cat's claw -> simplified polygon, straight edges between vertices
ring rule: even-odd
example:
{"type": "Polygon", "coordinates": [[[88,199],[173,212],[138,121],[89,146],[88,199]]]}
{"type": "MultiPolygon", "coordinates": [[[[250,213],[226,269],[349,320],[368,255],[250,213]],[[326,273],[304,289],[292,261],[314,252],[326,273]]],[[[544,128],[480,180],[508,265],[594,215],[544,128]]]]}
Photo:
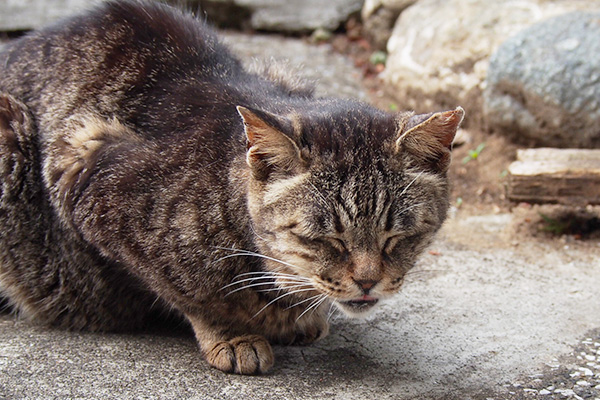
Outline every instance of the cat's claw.
{"type": "Polygon", "coordinates": [[[264,337],[257,335],[248,335],[234,338],[233,340],[218,342],[206,355],[207,361],[214,367],[224,372],[241,374],[246,375],[253,375],[267,372],[274,363],[274,357],[272,349],[269,343],[264,337]]]}

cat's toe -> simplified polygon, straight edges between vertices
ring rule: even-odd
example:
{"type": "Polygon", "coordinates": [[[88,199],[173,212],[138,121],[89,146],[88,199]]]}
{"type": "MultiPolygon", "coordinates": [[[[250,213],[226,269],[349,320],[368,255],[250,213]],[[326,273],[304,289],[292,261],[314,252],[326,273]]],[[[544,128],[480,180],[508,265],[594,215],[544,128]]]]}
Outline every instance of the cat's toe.
{"type": "Polygon", "coordinates": [[[206,356],[209,363],[214,367],[225,372],[249,375],[264,373],[270,369],[274,362],[274,357],[272,349],[270,345],[264,337],[256,335],[250,335],[237,337],[229,341],[217,343],[206,356]]]}

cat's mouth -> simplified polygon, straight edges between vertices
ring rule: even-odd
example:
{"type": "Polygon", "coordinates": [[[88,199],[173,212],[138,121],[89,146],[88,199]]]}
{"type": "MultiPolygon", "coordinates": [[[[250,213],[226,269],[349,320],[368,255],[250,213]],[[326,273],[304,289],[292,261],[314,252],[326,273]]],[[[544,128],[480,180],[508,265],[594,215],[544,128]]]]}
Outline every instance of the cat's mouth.
{"type": "Polygon", "coordinates": [[[370,309],[378,303],[379,299],[377,298],[366,295],[362,296],[362,297],[346,301],[339,302],[345,309],[354,313],[361,313],[369,311],[370,309]]]}

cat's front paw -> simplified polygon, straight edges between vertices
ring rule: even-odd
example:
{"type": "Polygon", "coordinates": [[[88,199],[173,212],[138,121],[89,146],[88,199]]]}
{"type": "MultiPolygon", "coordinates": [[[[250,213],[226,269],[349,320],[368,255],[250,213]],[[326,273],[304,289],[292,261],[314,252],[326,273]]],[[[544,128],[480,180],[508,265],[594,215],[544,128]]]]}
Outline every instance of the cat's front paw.
{"type": "Polygon", "coordinates": [[[210,365],[224,372],[248,375],[264,373],[270,369],[274,363],[274,357],[272,349],[269,343],[264,337],[257,335],[239,336],[231,340],[218,342],[212,349],[206,352],[206,358],[210,365]]]}

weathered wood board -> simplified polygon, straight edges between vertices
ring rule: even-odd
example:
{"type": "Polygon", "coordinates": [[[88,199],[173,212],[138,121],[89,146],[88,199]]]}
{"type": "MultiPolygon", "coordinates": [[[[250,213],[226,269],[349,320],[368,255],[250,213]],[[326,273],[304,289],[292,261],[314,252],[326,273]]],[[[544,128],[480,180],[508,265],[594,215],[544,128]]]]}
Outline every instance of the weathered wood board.
{"type": "Polygon", "coordinates": [[[600,150],[539,148],[533,149],[517,150],[517,160],[509,166],[508,198],[513,201],[536,203],[555,203],[575,205],[600,204],[600,150]]]}

